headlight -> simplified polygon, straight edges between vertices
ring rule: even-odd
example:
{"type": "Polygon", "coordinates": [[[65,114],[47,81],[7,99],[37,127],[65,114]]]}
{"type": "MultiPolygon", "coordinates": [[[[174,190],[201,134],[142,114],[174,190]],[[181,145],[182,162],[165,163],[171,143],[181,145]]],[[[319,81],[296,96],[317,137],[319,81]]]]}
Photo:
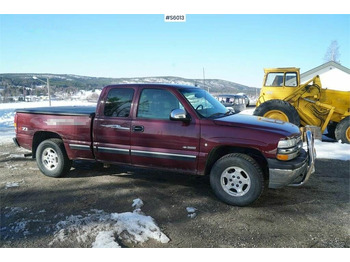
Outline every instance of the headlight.
{"type": "Polygon", "coordinates": [[[294,147],[296,145],[297,141],[297,139],[295,138],[291,138],[284,140],[280,140],[278,144],[278,148],[287,148],[294,147]]]}
{"type": "Polygon", "coordinates": [[[281,139],[278,144],[277,153],[277,159],[285,161],[291,160],[295,158],[299,155],[300,151],[301,146],[302,148],[302,144],[301,137],[299,136],[297,137],[289,138],[285,139],[281,139]]]}

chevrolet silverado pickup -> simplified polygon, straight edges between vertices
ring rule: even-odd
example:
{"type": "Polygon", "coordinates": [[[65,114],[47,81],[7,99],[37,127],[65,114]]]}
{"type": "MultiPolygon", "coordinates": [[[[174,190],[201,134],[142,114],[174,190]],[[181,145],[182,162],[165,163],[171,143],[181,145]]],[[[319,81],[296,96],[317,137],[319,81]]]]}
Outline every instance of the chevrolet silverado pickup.
{"type": "Polygon", "coordinates": [[[299,186],[305,184],[314,170],[314,160],[315,154],[312,135],[309,130],[306,135],[307,147],[304,151],[300,130],[293,124],[274,119],[238,114],[228,110],[218,101],[207,92],[199,87],[169,84],[128,84],[107,86],[102,91],[96,107],[81,106],[77,107],[48,107],[16,110],[15,121],[16,136],[13,141],[19,146],[31,150],[41,172],[46,176],[59,177],[70,171],[73,160],[81,159],[97,161],[104,163],[168,169],[193,174],[210,176],[210,184],[216,196],[227,204],[241,206],[249,205],[259,198],[265,187],[277,188],[289,185],[299,186]]]}

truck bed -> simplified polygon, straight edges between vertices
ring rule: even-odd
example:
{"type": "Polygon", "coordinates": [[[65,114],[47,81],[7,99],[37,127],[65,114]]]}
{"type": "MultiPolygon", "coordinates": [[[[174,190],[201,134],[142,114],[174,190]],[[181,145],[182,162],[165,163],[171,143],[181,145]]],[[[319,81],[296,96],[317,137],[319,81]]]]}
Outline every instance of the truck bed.
{"type": "Polygon", "coordinates": [[[69,115],[76,116],[89,115],[90,117],[94,116],[96,108],[95,106],[59,106],[57,107],[48,107],[30,108],[18,109],[14,110],[18,113],[43,114],[54,115],[69,115]]]}
{"type": "Polygon", "coordinates": [[[17,142],[23,147],[30,150],[37,145],[35,141],[45,135],[50,137],[59,138],[63,140],[67,153],[70,159],[75,159],[79,158],[86,159],[93,159],[92,146],[92,125],[95,114],[96,107],[92,106],[61,106],[57,107],[48,107],[16,109],[17,135],[17,142]]]}

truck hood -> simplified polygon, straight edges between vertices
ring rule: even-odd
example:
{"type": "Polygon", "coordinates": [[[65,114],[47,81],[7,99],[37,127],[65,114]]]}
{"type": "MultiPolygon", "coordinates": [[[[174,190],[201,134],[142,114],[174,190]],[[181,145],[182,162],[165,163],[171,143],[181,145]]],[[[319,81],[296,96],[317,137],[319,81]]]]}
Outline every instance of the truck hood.
{"type": "Polygon", "coordinates": [[[292,136],[300,133],[299,128],[294,124],[278,120],[267,118],[256,116],[247,115],[239,114],[229,116],[225,117],[216,119],[213,120],[216,125],[227,126],[233,126],[243,128],[251,128],[280,134],[286,136],[292,136]]]}

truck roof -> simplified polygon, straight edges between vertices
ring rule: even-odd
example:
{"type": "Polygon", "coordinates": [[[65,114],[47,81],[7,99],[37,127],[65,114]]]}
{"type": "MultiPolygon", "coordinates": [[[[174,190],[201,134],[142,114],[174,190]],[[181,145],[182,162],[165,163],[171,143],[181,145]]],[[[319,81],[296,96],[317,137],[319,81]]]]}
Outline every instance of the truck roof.
{"type": "Polygon", "coordinates": [[[292,72],[296,71],[299,71],[300,69],[301,68],[291,67],[281,67],[279,68],[264,68],[264,71],[265,73],[270,72],[275,72],[282,71],[280,72],[294,71],[292,72]]]}
{"type": "Polygon", "coordinates": [[[177,89],[197,88],[201,88],[197,86],[186,85],[182,84],[164,83],[130,83],[126,84],[123,84],[109,85],[104,88],[111,87],[150,87],[169,87],[177,89]]]}

